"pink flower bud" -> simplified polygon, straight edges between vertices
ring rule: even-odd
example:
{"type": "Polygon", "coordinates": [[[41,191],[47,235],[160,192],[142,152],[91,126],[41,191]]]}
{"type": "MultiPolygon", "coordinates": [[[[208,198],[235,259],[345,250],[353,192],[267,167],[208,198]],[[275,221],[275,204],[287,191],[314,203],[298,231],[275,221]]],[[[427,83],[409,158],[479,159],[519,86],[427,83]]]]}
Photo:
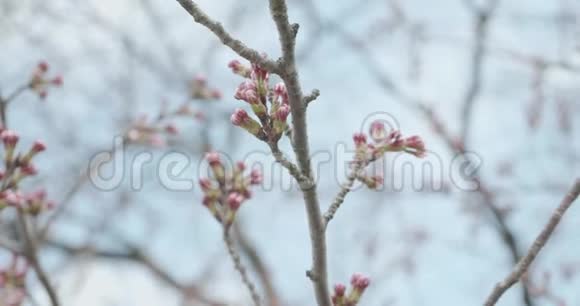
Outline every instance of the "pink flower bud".
{"type": "Polygon", "coordinates": [[[263,177],[261,171],[257,169],[253,169],[250,174],[250,184],[255,185],[261,184],[263,180],[263,177]]]}
{"type": "Polygon", "coordinates": [[[42,61],[38,63],[37,67],[40,72],[45,73],[48,71],[49,67],[48,63],[46,61],[42,61]]]}
{"type": "Polygon", "coordinates": [[[211,180],[207,178],[203,178],[199,180],[199,184],[201,188],[203,191],[207,191],[211,189],[212,185],[211,180]]]}
{"type": "Polygon", "coordinates": [[[176,126],[174,124],[170,123],[165,126],[165,131],[170,134],[173,135],[174,135],[178,134],[178,130],[176,126]]]}
{"type": "Polygon", "coordinates": [[[239,108],[237,109],[236,109],[230,118],[230,119],[232,123],[233,124],[237,126],[241,126],[249,120],[249,116],[245,110],[239,108]]]}
{"type": "Polygon", "coordinates": [[[197,75],[194,79],[194,84],[198,85],[199,86],[205,86],[207,83],[207,78],[203,75],[199,74],[201,75],[197,75]]]}
{"type": "Polygon", "coordinates": [[[396,148],[404,145],[404,141],[402,138],[401,132],[397,130],[390,132],[389,136],[388,137],[388,141],[391,146],[396,148]]]}
{"type": "Polygon", "coordinates": [[[38,93],[40,99],[44,100],[45,98],[46,100],[47,94],[48,94],[46,90],[40,90],[38,93]]]}
{"type": "Polygon", "coordinates": [[[220,165],[221,165],[221,162],[219,154],[216,152],[208,152],[205,157],[208,162],[211,166],[220,165]]]}
{"type": "Polygon", "coordinates": [[[46,150],[46,145],[42,142],[40,140],[36,140],[33,144],[31,151],[35,153],[37,153],[42,152],[46,150]]]}
{"type": "Polygon", "coordinates": [[[0,135],[0,137],[6,147],[9,147],[13,148],[16,144],[18,142],[19,138],[18,134],[10,130],[4,130],[0,135]]]}
{"type": "Polygon", "coordinates": [[[353,135],[353,139],[356,147],[358,147],[366,144],[367,142],[367,140],[366,135],[365,135],[362,133],[356,133],[353,135]]]}
{"type": "Polygon", "coordinates": [[[362,291],[367,288],[370,284],[370,279],[367,277],[359,273],[355,273],[354,275],[353,273],[351,280],[351,284],[354,288],[362,291]]]}
{"type": "Polygon", "coordinates": [[[244,162],[240,161],[238,161],[237,163],[236,161],[236,166],[237,170],[240,170],[238,171],[243,172],[246,168],[246,166],[244,162]]]}
{"type": "Polygon", "coordinates": [[[370,131],[370,135],[373,140],[377,142],[384,140],[386,138],[387,134],[385,127],[383,123],[379,121],[375,121],[371,124],[370,131]]]}
{"type": "Polygon", "coordinates": [[[62,75],[61,77],[60,75],[55,77],[49,82],[55,86],[59,87],[63,85],[63,80],[62,75]]]}
{"type": "Polygon", "coordinates": [[[152,146],[156,148],[161,148],[165,146],[166,144],[165,139],[159,135],[157,134],[153,134],[149,139],[149,144],[152,146]]]}
{"type": "Polygon", "coordinates": [[[244,196],[236,192],[228,194],[227,203],[231,210],[235,211],[238,210],[244,200],[244,196]]]}
{"type": "Polygon", "coordinates": [[[22,174],[26,176],[33,176],[37,174],[38,173],[37,170],[35,166],[31,164],[27,164],[23,166],[22,165],[21,170],[22,174]]]}
{"type": "Polygon", "coordinates": [[[288,104],[288,95],[286,87],[284,83],[280,82],[274,86],[274,91],[275,97],[280,97],[282,101],[281,100],[282,104],[288,104]]]}
{"type": "Polygon", "coordinates": [[[213,90],[212,90],[210,94],[211,98],[218,100],[222,98],[222,94],[220,90],[215,89],[213,90]]]}
{"type": "Polygon", "coordinates": [[[407,149],[407,152],[417,156],[418,157],[424,157],[426,150],[425,145],[421,138],[418,136],[412,136],[405,139],[404,143],[407,149]]]}
{"type": "Polygon", "coordinates": [[[346,290],[346,286],[343,284],[336,284],[334,287],[334,292],[335,296],[340,297],[344,296],[346,290]]]}
{"type": "Polygon", "coordinates": [[[286,104],[284,104],[280,106],[280,108],[276,111],[275,115],[275,119],[281,121],[281,122],[285,122],[287,118],[290,113],[290,107],[286,104]]]}
{"type": "Polygon", "coordinates": [[[8,205],[17,207],[21,205],[22,203],[22,197],[18,193],[11,190],[9,190],[5,192],[4,196],[6,201],[8,205]]]}

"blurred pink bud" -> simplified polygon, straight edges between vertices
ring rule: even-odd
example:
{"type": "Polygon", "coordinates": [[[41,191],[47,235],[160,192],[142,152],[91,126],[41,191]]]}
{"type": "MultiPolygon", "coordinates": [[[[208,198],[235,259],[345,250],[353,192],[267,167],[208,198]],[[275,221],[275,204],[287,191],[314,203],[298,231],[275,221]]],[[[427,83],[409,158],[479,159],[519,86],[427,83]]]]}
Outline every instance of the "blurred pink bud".
{"type": "Polygon", "coordinates": [[[211,98],[216,99],[220,99],[222,98],[222,94],[220,90],[215,89],[213,90],[212,90],[210,94],[211,96],[211,98]]]}
{"type": "Polygon", "coordinates": [[[38,140],[36,140],[33,144],[31,151],[35,153],[37,153],[42,152],[46,150],[46,146],[42,141],[38,140]]]}
{"type": "Polygon", "coordinates": [[[48,94],[46,90],[40,90],[38,94],[40,99],[44,99],[42,100],[46,99],[47,95],[48,94]]]}
{"type": "Polygon", "coordinates": [[[200,74],[194,78],[194,83],[200,86],[205,86],[207,83],[207,79],[204,75],[200,74]]]}
{"type": "Polygon", "coordinates": [[[344,296],[346,290],[346,286],[343,284],[336,284],[334,287],[334,292],[335,296],[340,297],[344,296]]]}
{"type": "Polygon", "coordinates": [[[9,190],[5,192],[4,197],[8,205],[14,206],[17,207],[21,205],[22,201],[22,197],[18,193],[11,190],[9,190]]]}
{"type": "Polygon", "coordinates": [[[356,133],[353,135],[353,139],[356,147],[358,147],[366,144],[367,142],[367,140],[366,135],[365,135],[362,133],[356,133]]]}
{"type": "Polygon", "coordinates": [[[174,135],[178,134],[178,130],[176,126],[174,124],[170,123],[165,126],[165,131],[170,134],[173,135],[174,135]]]}
{"type": "Polygon", "coordinates": [[[205,157],[208,162],[211,166],[218,165],[222,164],[221,163],[220,157],[218,153],[216,152],[208,152],[205,157]]]}
{"type": "Polygon", "coordinates": [[[18,142],[19,138],[18,133],[17,135],[14,131],[8,130],[4,130],[0,135],[0,137],[2,140],[5,146],[13,148],[16,144],[18,142]]]}
{"type": "Polygon", "coordinates": [[[161,148],[165,146],[166,144],[165,140],[160,135],[154,134],[150,136],[149,143],[152,147],[161,148]]]}
{"type": "Polygon", "coordinates": [[[253,169],[250,174],[250,184],[255,185],[261,184],[263,180],[263,177],[261,171],[257,169],[253,169]]]}
{"type": "Polygon", "coordinates": [[[240,161],[238,161],[237,163],[236,161],[236,166],[237,170],[240,170],[238,171],[243,172],[246,168],[246,166],[244,162],[240,161]]]}
{"type": "Polygon", "coordinates": [[[352,275],[351,281],[351,285],[355,288],[362,291],[363,290],[367,288],[370,284],[370,279],[367,277],[359,273],[356,273],[352,275]]]}
{"type": "Polygon", "coordinates": [[[244,200],[244,196],[236,192],[232,193],[230,193],[227,199],[227,203],[231,210],[235,211],[238,210],[244,200]]]}
{"type": "Polygon", "coordinates": [[[49,67],[48,63],[46,61],[42,61],[38,63],[37,67],[40,72],[45,73],[48,71],[49,67]]]}
{"type": "Polygon", "coordinates": [[[424,157],[426,150],[425,145],[422,139],[418,136],[412,136],[405,139],[405,145],[407,149],[411,149],[411,151],[406,151],[417,156],[418,157],[424,157]]]}
{"type": "Polygon", "coordinates": [[[203,191],[207,191],[211,189],[212,185],[211,180],[207,178],[203,178],[199,180],[199,184],[201,188],[203,191]]]}
{"type": "Polygon", "coordinates": [[[37,174],[38,173],[36,168],[34,165],[30,164],[27,164],[21,167],[21,171],[24,175],[29,176],[33,176],[37,174]]]}
{"type": "Polygon", "coordinates": [[[383,123],[379,121],[375,121],[371,124],[370,131],[370,135],[373,140],[377,142],[384,140],[386,138],[387,134],[385,127],[383,123]]]}
{"type": "Polygon", "coordinates": [[[59,87],[63,85],[63,80],[62,75],[61,77],[60,75],[55,77],[49,82],[55,86],[59,87]]]}

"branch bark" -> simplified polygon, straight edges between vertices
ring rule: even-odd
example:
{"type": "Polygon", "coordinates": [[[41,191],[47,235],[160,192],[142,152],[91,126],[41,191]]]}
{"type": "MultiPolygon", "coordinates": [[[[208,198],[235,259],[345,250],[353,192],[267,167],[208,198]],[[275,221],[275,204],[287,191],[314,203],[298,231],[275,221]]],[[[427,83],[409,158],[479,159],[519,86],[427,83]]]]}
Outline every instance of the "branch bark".
{"type": "Polygon", "coordinates": [[[494,306],[504,293],[521,279],[539,253],[548,241],[567,210],[578,197],[580,193],[580,179],[576,179],[575,183],[568,193],[563,199],[552,215],[549,221],[537,237],[525,256],[521,258],[510,274],[502,281],[496,285],[484,304],[486,306],[494,306]]]}
{"type": "Polygon", "coordinates": [[[282,53],[282,59],[280,63],[280,75],[286,86],[291,107],[293,133],[292,145],[302,174],[309,178],[312,183],[310,188],[302,188],[305,204],[309,227],[312,252],[312,267],[306,274],[312,281],[318,306],[331,306],[330,296],[328,288],[327,269],[325,228],[321,213],[316,185],[313,179],[310,157],[306,117],[306,106],[303,102],[304,98],[299,80],[295,59],[295,39],[299,25],[289,23],[287,6],[285,0],[269,0],[270,12],[278,30],[282,53]]]}

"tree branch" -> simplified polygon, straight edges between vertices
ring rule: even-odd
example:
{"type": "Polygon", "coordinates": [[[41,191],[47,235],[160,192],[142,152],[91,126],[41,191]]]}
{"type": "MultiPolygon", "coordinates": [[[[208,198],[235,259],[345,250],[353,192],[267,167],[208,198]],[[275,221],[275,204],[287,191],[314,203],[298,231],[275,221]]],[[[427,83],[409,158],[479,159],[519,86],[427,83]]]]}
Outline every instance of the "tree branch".
{"type": "Polygon", "coordinates": [[[312,252],[312,268],[306,273],[312,281],[318,306],[331,306],[330,295],[328,290],[326,248],[326,239],[316,187],[313,178],[309,150],[306,117],[306,107],[303,101],[303,96],[295,61],[295,41],[297,26],[289,24],[286,4],[285,0],[269,0],[270,12],[278,30],[282,53],[282,58],[280,70],[280,75],[287,88],[292,117],[293,137],[292,145],[302,174],[309,178],[312,183],[311,188],[302,190],[305,203],[309,227],[312,252]]]}
{"type": "Polygon", "coordinates": [[[254,285],[249,278],[246,269],[241,262],[240,257],[235,249],[234,243],[230,235],[230,231],[224,228],[224,241],[226,245],[229,254],[234,264],[235,268],[239,273],[242,279],[242,281],[247,288],[250,293],[252,299],[255,306],[259,306],[261,305],[259,296],[254,285]]]}
{"type": "Polygon", "coordinates": [[[253,63],[256,63],[265,69],[274,72],[278,71],[278,66],[276,62],[265,58],[257,51],[250,48],[240,41],[231,36],[224,28],[222,24],[213,20],[201,10],[195,2],[190,0],[176,0],[193,18],[196,22],[206,27],[218,37],[223,44],[229,47],[240,56],[253,63]]]}
{"type": "Polygon", "coordinates": [[[549,221],[535,240],[525,256],[522,257],[511,273],[502,281],[496,285],[484,304],[486,306],[494,306],[504,293],[511,287],[519,281],[550,238],[561,219],[567,210],[577,198],[580,193],[580,179],[576,179],[575,183],[571,189],[554,212],[549,221]]]}

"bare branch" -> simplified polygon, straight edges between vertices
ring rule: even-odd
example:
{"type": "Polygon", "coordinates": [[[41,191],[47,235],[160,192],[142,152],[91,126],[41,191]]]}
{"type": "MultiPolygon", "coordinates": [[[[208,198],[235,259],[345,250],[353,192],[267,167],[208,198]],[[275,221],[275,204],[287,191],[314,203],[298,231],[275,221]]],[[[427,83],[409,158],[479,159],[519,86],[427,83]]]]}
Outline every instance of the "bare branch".
{"type": "Polygon", "coordinates": [[[242,281],[247,288],[250,293],[252,299],[255,306],[259,306],[261,305],[259,296],[254,285],[249,278],[246,269],[241,262],[240,257],[235,249],[233,241],[227,229],[224,229],[224,241],[226,245],[229,254],[234,264],[235,268],[239,273],[242,279],[242,281]]]}
{"type": "Polygon", "coordinates": [[[52,306],[59,306],[60,304],[58,297],[55,290],[42,267],[38,258],[37,253],[37,248],[36,243],[30,233],[28,227],[26,220],[26,216],[21,212],[19,210],[18,215],[18,219],[20,226],[21,232],[24,242],[24,250],[23,254],[27,259],[27,260],[33,268],[40,282],[46,291],[52,306]]]}
{"type": "Polygon", "coordinates": [[[282,58],[280,70],[280,75],[287,88],[292,117],[293,137],[292,144],[301,172],[311,180],[313,188],[303,189],[303,195],[305,203],[310,233],[312,253],[312,268],[306,273],[312,281],[318,306],[331,306],[330,296],[328,288],[326,253],[326,240],[317,191],[314,183],[311,166],[306,119],[306,107],[303,101],[303,96],[295,61],[295,44],[296,26],[290,24],[288,20],[287,6],[285,0],[269,0],[270,12],[278,30],[282,53],[282,58]]]}
{"type": "Polygon", "coordinates": [[[338,194],[334,199],[328,210],[324,215],[324,220],[325,230],[330,221],[331,221],[345,199],[346,195],[350,192],[353,185],[359,173],[365,166],[365,164],[360,163],[356,165],[356,166],[348,176],[346,183],[342,187],[338,194]]]}
{"type": "Polygon", "coordinates": [[[550,238],[561,219],[567,210],[577,198],[580,193],[580,179],[576,179],[575,183],[571,189],[554,212],[549,221],[535,240],[525,256],[520,259],[520,260],[513,270],[504,280],[497,284],[484,304],[486,306],[494,306],[500,298],[506,291],[520,280],[534,260],[550,238]]]}
{"type": "Polygon", "coordinates": [[[206,27],[218,37],[223,44],[231,48],[235,52],[242,57],[253,63],[256,63],[265,69],[274,72],[278,71],[278,66],[276,62],[265,58],[257,51],[248,47],[239,40],[231,36],[224,28],[222,24],[213,20],[202,11],[194,1],[188,0],[176,0],[194,19],[198,23],[206,27]]]}
{"type": "Polygon", "coordinates": [[[317,89],[313,89],[311,93],[303,98],[304,102],[305,105],[307,106],[312,102],[317,99],[320,95],[320,91],[317,89]]]}

